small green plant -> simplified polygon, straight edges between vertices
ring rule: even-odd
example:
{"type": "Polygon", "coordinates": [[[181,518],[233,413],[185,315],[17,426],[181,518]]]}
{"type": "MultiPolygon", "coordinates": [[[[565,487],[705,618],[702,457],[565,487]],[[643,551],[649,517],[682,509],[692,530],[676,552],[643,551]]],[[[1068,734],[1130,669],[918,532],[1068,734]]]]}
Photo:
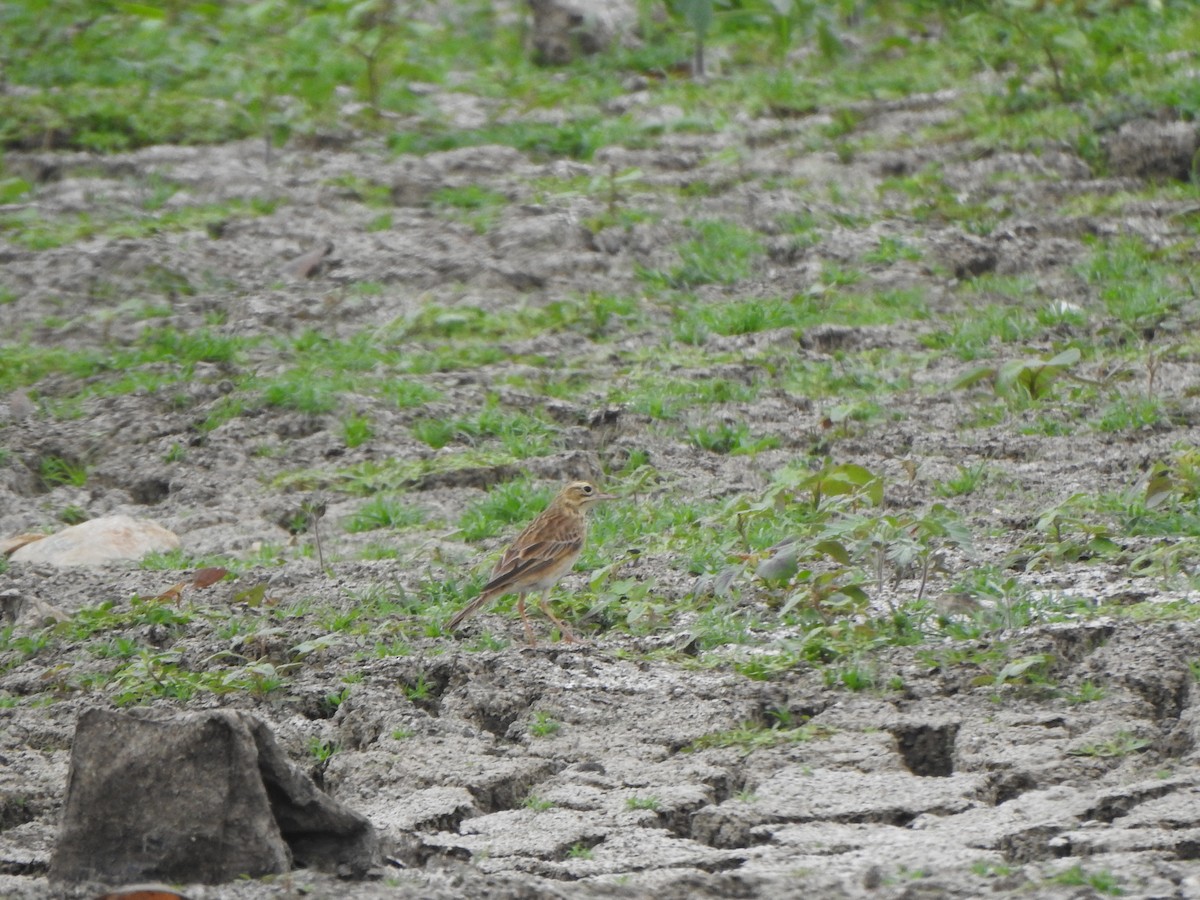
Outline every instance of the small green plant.
{"type": "Polygon", "coordinates": [[[39,466],[39,476],[44,486],[49,489],[62,485],[81,487],[86,484],[88,475],[87,466],[83,463],[56,456],[48,456],[41,459],[39,466]]]}
{"type": "Polygon", "coordinates": [[[554,808],[557,804],[552,801],[543,799],[533,794],[529,794],[525,799],[522,804],[524,808],[539,812],[554,808]]]}
{"type": "Polygon", "coordinates": [[[415,703],[430,699],[432,695],[432,686],[426,678],[423,672],[417,675],[416,679],[412,682],[403,686],[403,692],[406,698],[415,703]]]}
{"type": "Polygon", "coordinates": [[[410,656],[413,651],[411,644],[403,640],[393,640],[395,641],[385,642],[381,641],[376,643],[371,651],[374,656],[378,658],[399,657],[410,656]]]}
{"type": "Polygon", "coordinates": [[[107,644],[91,648],[91,652],[101,658],[128,659],[135,655],[141,648],[138,642],[132,638],[118,636],[107,644]]]}
{"type": "Polygon", "coordinates": [[[419,382],[403,380],[388,380],[379,388],[381,395],[387,398],[399,408],[404,409],[422,406],[437,399],[439,395],[437,391],[419,382]]]}
{"type": "Polygon", "coordinates": [[[1122,432],[1137,431],[1157,424],[1163,420],[1166,414],[1162,403],[1158,397],[1134,398],[1119,397],[1102,411],[1095,427],[1102,432],[1122,432]]]}
{"type": "Polygon", "coordinates": [[[1107,524],[1096,521],[1091,513],[1092,500],[1087,494],[1077,493],[1056,504],[1041,511],[1035,526],[1036,532],[1045,536],[1045,540],[1034,543],[1031,547],[1032,553],[1026,564],[1026,569],[1034,569],[1046,563],[1103,557],[1119,552],[1119,547],[1111,536],[1111,529],[1107,524]]]}
{"type": "Polygon", "coordinates": [[[112,700],[119,706],[137,705],[158,698],[165,698],[178,701],[187,701],[204,687],[205,681],[199,673],[192,672],[180,666],[181,654],[173,651],[156,652],[149,650],[143,650],[115,672],[109,683],[116,689],[112,700]]]}
{"type": "Polygon", "coordinates": [[[568,858],[572,859],[587,860],[591,860],[594,855],[593,848],[587,844],[583,843],[575,843],[568,851],[568,858]]]}
{"type": "Polygon", "coordinates": [[[1110,872],[1106,870],[1092,873],[1085,872],[1081,864],[1077,863],[1049,879],[1050,883],[1068,886],[1088,886],[1099,893],[1115,896],[1120,896],[1125,892],[1120,886],[1117,878],[1110,872]]]}
{"type": "Polygon", "coordinates": [[[418,524],[424,520],[424,514],[419,508],[403,503],[397,498],[384,495],[378,495],[367,502],[354,513],[346,525],[346,530],[352,533],[368,531],[383,528],[403,528],[418,524]]]}
{"type": "Polygon", "coordinates": [[[1083,681],[1075,692],[1064,694],[1065,698],[1069,703],[1077,705],[1094,702],[1104,699],[1107,693],[1103,686],[1097,685],[1089,681],[1083,681]]]}
{"type": "Polygon", "coordinates": [[[401,741],[406,740],[414,736],[416,733],[414,729],[404,728],[397,728],[390,733],[393,740],[401,741]]]}
{"type": "Polygon", "coordinates": [[[991,381],[997,394],[1013,400],[1038,401],[1048,397],[1059,378],[1069,373],[1080,361],[1081,354],[1078,348],[1071,347],[1047,359],[1025,358],[1011,360],[999,366],[990,366],[974,369],[958,379],[954,384],[954,388],[966,388],[984,381],[991,381]]]}
{"type": "Polygon", "coordinates": [[[360,446],[372,437],[374,433],[369,419],[362,416],[352,416],[342,421],[342,435],[346,447],[352,449],[360,446]]]}
{"type": "Polygon", "coordinates": [[[313,737],[309,740],[308,747],[309,752],[319,764],[325,764],[339,749],[335,743],[327,741],[317,737],[313,737]]]}
{"type": "Polygon", "coordinates": [[[881,238],[876,248],[862,256],[864,262],[890,265],[902,260],[912,261],[919,260],[921,256],[920,252],[899,239],[886,236],[881,238]]]}
{"type": "Polygon", "coordinates": [[[983,877],[1004,877],[1012,874],[1013,868],[1005,864],[984,860],[979,860],[971,864],[971,871],[978,876],[983,877]]]}
{"type": "Polygon", "coordinates": [[[548,713],[544,711],[535,711],[529,727],[529,733],[535,737],[547,737],[555,734],[561,729],[561,724],[548,713]]]}
{"type": "Polygon", "coordinates": [[[88,515],[84,509],[75,505],[69,505],[61,510],[58,515],[59,520],[69,525],[74,525],[82,523],[88,519],[88,515]]]}
{"type": "Polygon", "coordinates": [[[463,187],[444,187],[435,192],[432,198],[435,207],[451,218],[469,225],[479,234],[489,232],[498,219],[500,211],[509,201],[504,195],[477,185],[470,185],[463,187]]]}
{"type": "Polygon", "coordinates": [[[706,77],[705,44],[713,18],[713,0],[679,0],[677,7],[680,11],[684,20],[694,34],[694,46],[692,62],[692,76],[701,80],[706,77]]]}
{"type": "MultiPolygon", "coordinates": [[[[751,334],[777,328],[794,327],[803,323],[810,312],[809,304],[797,298],[790,301],[751,299],[715,305],[704,305],[694,309],[682,308],[676,315],[681,322],[687,317],[698,318],[698,327],[705,332],[710,331],[723,335],[751,334]]],[[[689,343],[702,343],[702,341],[692,341],[689,343]]]]}
{"type": "Polygon", "coordinates": [[[457,426],[452,420],[432,419],[420,419],[413,422],[410,429],[414,437],[434,449],[441,449],[453,441],[458,433],[457,426]]]}
{"type": "Polygon", "coordinates": [[[230,670],[223,674],[216,685],[206,684],[207,688],[218,693],[233,691],[244,691],[256,697],[265,697],[283,688],[287,683],[286,672],[292,668],[289,664],[278,666],[266,660],[261,660],[243,667],[230,670]]]}
{"type": "Polygon", "coordinates": [[[826,685],[831,687],[840,686],[854,692],[867,690],[875,686],[876,680],[874,675],[869,669],[855,665],[827,668],[824,673],[824,678],[826,685]]]}
{"type": "Polygon", "coordinates": [[[958,466],[957,474],[935,486],[935,492],[939,496],[947,498],[972,494],[986,481],[988,473],[987,465],[980,463],[969,466],[958,466]]]}
{"type": "Polygon", "coordinates": [[[629,796],[626,801],[627,808],[631,810],[658,810],[661,804],[660,800],[652,796],[643,797],[639,796],[629,796]]]}
{"type": "Polygon", "coordinates": [[[731,424],[722,422],[714,428],[704,427],[690,429],[689,434],[692,444],[699,448],[715,453],[737,455],[754,455],[761,451],[779,447],[781,443],[779,438],[771,435],[758,438],[751,437],[749,426],[744,423],[731,424]]]}
{"type": "Polygon", "coordinates": [[[972,683],[981,686],[1023,685],[1038,686],[1050,685],[1050,672],[1057,659],[1053,654],[1030,654],[1007,661],[998,671],[978,676],[972,683]]]}
{"type": "Polygon", "coordinates": [[[1149,739],[1139,737],[1128,731],[1121,731],[1106,741],[1086,744],[1068,751],[1069,755],[1085,757],[1106,758],[1122,757],[1144,750],[1152,744],[1149,739]]]}
{"type": "Polygon", "coordinates": [[[274,383],[267,386],[263,393],[263,400],[267,405],[295,411],[309,415],[321,415],[335,411],[338,402],[336,390],[330,381],[313,373],[292,372],[282,377],[274,383]]]}
{"type": "Polygon", "coordinates": [[[678,246],[680,265],[667,271],[640,269],[639,274],[644,282],[653,287],[685,290],[707,284],[732,284],[749,276],[753,264],[763,251],[757,234],[740,226],[720,220],[702,220],[691,224],[697,237],[678,246]]]}

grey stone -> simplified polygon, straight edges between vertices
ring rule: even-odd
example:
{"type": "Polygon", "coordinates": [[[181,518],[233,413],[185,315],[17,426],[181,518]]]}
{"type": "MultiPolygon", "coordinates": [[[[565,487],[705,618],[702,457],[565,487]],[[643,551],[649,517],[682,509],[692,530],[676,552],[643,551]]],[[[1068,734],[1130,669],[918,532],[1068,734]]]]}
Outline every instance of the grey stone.
{"type": "Polygon", "coordinates": [[[213,883],[285,872],[296,865],[360,876],[378,861],[381,852],[372,823],[323,794],[283,753],[265,724],[247,713],[224,711],[166,717],[92,709],[79,716],[72,751],[63,821],[50,867],[50,879],[61,882],[162,880],[213,883]]]}
{"type": "Polygon", "coordinates": [[[598,2],[591,0],[530,0],[529,4],[533,15],[533,24],[531,37],[534,59],[543,64],[560,65],[584,55],[589,55],[604,51],[619,39],[632,35],[638,23],[637,8],[628,0],[605,0],[598,2]]]}
{"type": "Polygon", "coordinates": [[[1200,150],[1200,131],[1193,122],[1163,122],[1140,120],[1127,123],[1103,142],[1111,174],[1143,178],[1188,181],[1195,170],[1197,154],[1200,150]]]}

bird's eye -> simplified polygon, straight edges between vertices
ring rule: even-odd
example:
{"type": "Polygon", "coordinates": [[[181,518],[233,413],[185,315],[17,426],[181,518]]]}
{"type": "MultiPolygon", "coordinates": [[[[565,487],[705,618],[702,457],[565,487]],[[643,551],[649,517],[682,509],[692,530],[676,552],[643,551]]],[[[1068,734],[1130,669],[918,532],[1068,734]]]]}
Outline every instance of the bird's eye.
{"type": "Polygon", "coordinates": [[[590,494],[593,492],[593,488],[590,484],[586,484],[582,486],[582,490],[584,494],[590,494]]]}

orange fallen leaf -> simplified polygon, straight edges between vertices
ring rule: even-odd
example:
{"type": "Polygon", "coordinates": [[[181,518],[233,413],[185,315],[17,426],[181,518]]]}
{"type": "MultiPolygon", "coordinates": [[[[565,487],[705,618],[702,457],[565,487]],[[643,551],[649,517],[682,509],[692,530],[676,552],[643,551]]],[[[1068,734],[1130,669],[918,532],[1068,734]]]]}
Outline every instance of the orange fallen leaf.
{"type": "Polygon", "coordinates": [[[173,601],[177,606],[181,603],[183,589],[187,586],[185,582],[178,582],[154,598],[159,601],[173,601]]]}
{"type": "Polygon", "coordinates": [[[228,573],[227,569],[219,567],[208,567],[197,570],[193,577],[191,584],[198,589],[202,589],[210,586],[222,580],[228,573]]]}
{"type": "Polygon", "coordinates": [[[136,885],[114,890],[97,896],[94,900],[187,900],[186,896],[173,890],[169,887],[156,885],[136,885]]]}

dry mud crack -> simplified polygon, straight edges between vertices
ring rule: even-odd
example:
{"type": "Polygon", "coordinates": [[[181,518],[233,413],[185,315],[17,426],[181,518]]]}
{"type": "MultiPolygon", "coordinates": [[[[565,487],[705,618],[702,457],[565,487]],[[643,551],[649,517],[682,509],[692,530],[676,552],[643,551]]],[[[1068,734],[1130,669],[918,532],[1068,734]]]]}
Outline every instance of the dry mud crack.
{"type": "MultiPolygon", "coordinates": [[[[829,455],[885,477],[887,510],[921,509],[960,466],[987,463],[1000,486],[959,502],[986,562],[1011,562],[1043,505],[1085,490],[1128,489],[1135,474],[1198,439],[1194,363],[1164,353],[1154,374],[1172,415],[1135,431],[1028,432],[1018,415],[980,424],[967,394],[948,389],[971,365],[951,354],[922,355],[943,317],[971,315],[962,285],[985,274],[1027,277],[1029,294],[1096,314],[1033,328],[1020,353],[1046,354],[1062,331],[1095,334],[1105,327],[1094,287],[1078,275],[1097,235],[1127,234],[1156,247],[1177,240],[1186,200],[1086,213],[1064,201],[1136,190],[1137,177],[1098,178],[1072,152],[992,153],[953,144],[853,156],[802,150],[831,117],[746,122],[737,134],[668,133],[650,150],[605,149],[593,163],[536,160],[500,146],[393,159],[368,143],[346,151],[282,150],[268,165],[257,142],[205,148],[162,147],[118,156],[10,154],[6,163],[53,174],[35,200],[45,216],[125,216],[155,178],[179,185],[169,204],[261,202],[265,211],[189,230],[87,238],[48,250],[2,244],[5,327],[44,347],[97,352],[140,345],[150,316],[175,330],[249,340],[231,359],[197,360],[165,389],[138,366],[148,385],[104,392],[112,371],[49,375],[1,416],[0,534],[54,526],[63,510],[154,518],[179,534],[191,559],[225,555],[250,560],[235,581],[178,605],[144,606],[185,574],[144,568],[57,569],[11,564],[0,588],[78,616],[113,610],[122,623],[103,634],[19,623],[0,674],[0,896],[93,896],[94,888],[47,885],[75,717],[89,706],[136,702],[173,710],[228,706],[254,711],[335,798],[369,817],[390,845],[390,861],[371,880],[350,882],[303,871],[271,881],[187,887],[191,898],[345,897],[1093,897],[1086,874],[1107,873],[1128,897],[1200,897],[1199,629],[1191,623],[1092,619],[996,630],[972,640],[880,649],[870,656],[873,689],[853,690],[806,663],[757,681],[710,657],[698,665],[693,611],[638,636],[605,620],[590,645],[521,647],[512,618],[494,614],[463,639],[406,631],[403,652],[380,653],[378,635],[348,627],[378,589],[404,598],[482,567],[504,536],[464,541],[455,526],[466,508],[521,473],[545,483],[622,468],[643,453],[656,473],[623,501],[652,507],[761,498],[780,467],[829,455]],[[831,273],[891,240],[920,253],[863,266],[860,292],[920,291],[926,318],[685,336],[672,308],[642,298],[644,270],[672,271],[696,221],[729,220],[760,236],[763,253],[737,283],[700,285],[695,301],[711,310],[742,300],[823,296],[831,273]],[[282,377],[319,348],[383,332],[421,365],[394,378],[430,391],[410,406],[353,371],[338,383],[335,409],[311,411],[266,402],[240,379],[282,377]],[[529,335],[499,331],[468,367],[437,360],[439,337],[513,309],[540,310],[592,292],[644,301],[635,311],[529,335]],[[467,435],[438,450],[413,436],[413,424],[491,407],[536,413],[547,426],[546,453],[444,466],[486,441],[467,435]],[[884,181],[935,164],[954,195],[1004,214],[990,234],[971,234],[955,221],[920,222],[884,181]],[[236,656],[286,678],[176,696],[122,694],[155,680],[152,667],[136,685],[105,680],[130,671],[127,653],[190,679],[236,656]],[[887,414],[860,425],[776,374],[789,359],[886,393],[887,414]],[[436,528],[378,533],[347,528],[363,501],[346,483],[374,473],[370,491],[401,491],[436,528]],[[658,410],[613,399],[619,385],[673,379],[727,392],[664,425],[658,410]],[[630,226],[600,225],[608,200],[572,186],[615,168],[642,172],[621,200],[651,214],[630,226]],[[483,230],[429,200],[439,187],[478,187],[506,200],[483,230]],[[712,452],[688,432],[717,422],[777,438],[755,455],[712,452]],[[332,574],[320,573],[295,518],[316,489],[328,491],[324,533],[332,574]],[[285,281],[287,262],[330,241],[335,250],[313,278],[285,281]],[[1037,666],[1042,680],[997,676],[993,644],[1002,640],[1012,665],[1037,666]],[[45,481],[41,466],[47,458],[88,471],[86,485],[45,481]],[[375,228],[379,213],[354,186],[385,185],[390,226],[375,228]],[[351,448],[340,431],[348,414],[370,420],[372,437],[351,448]],[[790,215],[823,223],[802,241],[779,225],[790,215]],[[678,345],[702,347],[688,364],[654,366],[678,345]],[[574,388],[565,398],[538,393],[549,374],[574,388]],[[886,378],[855,364],[856,353],[883,360],[886,378]],[[381,540],[399,555],[371,562],[369,550],[381,540]]],[[[1138,601],[1163,592],[1121,567],[1077,558],[1052,569],[1005,569],[1035,588],[1138,601]]],[[[667,545],[603,548],[632,581],[674,600],[697,589],[696,572],[667,545]]],[[[954,115],[952,96],[864,111],[862,129],[885,135],[954,115]]],[[[948,576],[938,572],[928,592],[952,604],[948,576]]],[[[719,539],[732,519],[685,526],[719,539]]],[[[390,620],[417,620],[425,611],[399,603],[390,620]]],[[[774,608],[761,602],[760,635],[772,633],[774,608]]]]}
{"type": "MultiPolygon", "coordinates": [[[[909,673],[905,695],[884,698],[828,689],[815,673],[759,683],[734,675],[619,659],[613,648],[545,648],[363,663],[355,690],[331,716],[297,698],[258,708],[296,759],[315,736],[341,748],[316,769],[326,790],[373,821],[393,849],[389,874],[339,889],[358,897],[498,892],[510,896],[814,896],[910,895],[914,883],[932,895],[971,896],[982,884],[1023,889],[1062,858],[1103,865],[1148,896],[1186,895],[1200,848],[1200,779],[1195,768],[1197,712],[1191,687],[1164,704],[1162,686],[1181,682],[1164,657],[1200,657],[1200,629],[1113,625],[1065,627],[1025,634],[1023,650],[1071,643],[1086,649],[1063,663],[1065,684],[1103,676],[1110,692],[1100,702],[1073,705],[1020,690],[965,689],[934,669],[915,674],[912,653],[889,651],[884,670],[909,673]],[[706,736],[764,723],[769,717],[805,720],[805,736],[760,749],[703,746],[706,736]],[[419,677],[433,686],[425,697],[406,701],[403,690],[419,677]],[[554,731],[538,736],[530,727],[534,711],[554,718],[554,731]]],[[[43,709],[6,712],[0,848],[7,892],[36,897],[52,844],[74,714],[89,703],[83,697],[43,709]]],[[[197,888],[197,896],[251,896],[249,886],[197,888]]],[[[333,890],[327,876],[305,875],[319,893],[333,890]]],[[[16,693],[29,689],[10,674],[0,686],[16,693]]]]}

